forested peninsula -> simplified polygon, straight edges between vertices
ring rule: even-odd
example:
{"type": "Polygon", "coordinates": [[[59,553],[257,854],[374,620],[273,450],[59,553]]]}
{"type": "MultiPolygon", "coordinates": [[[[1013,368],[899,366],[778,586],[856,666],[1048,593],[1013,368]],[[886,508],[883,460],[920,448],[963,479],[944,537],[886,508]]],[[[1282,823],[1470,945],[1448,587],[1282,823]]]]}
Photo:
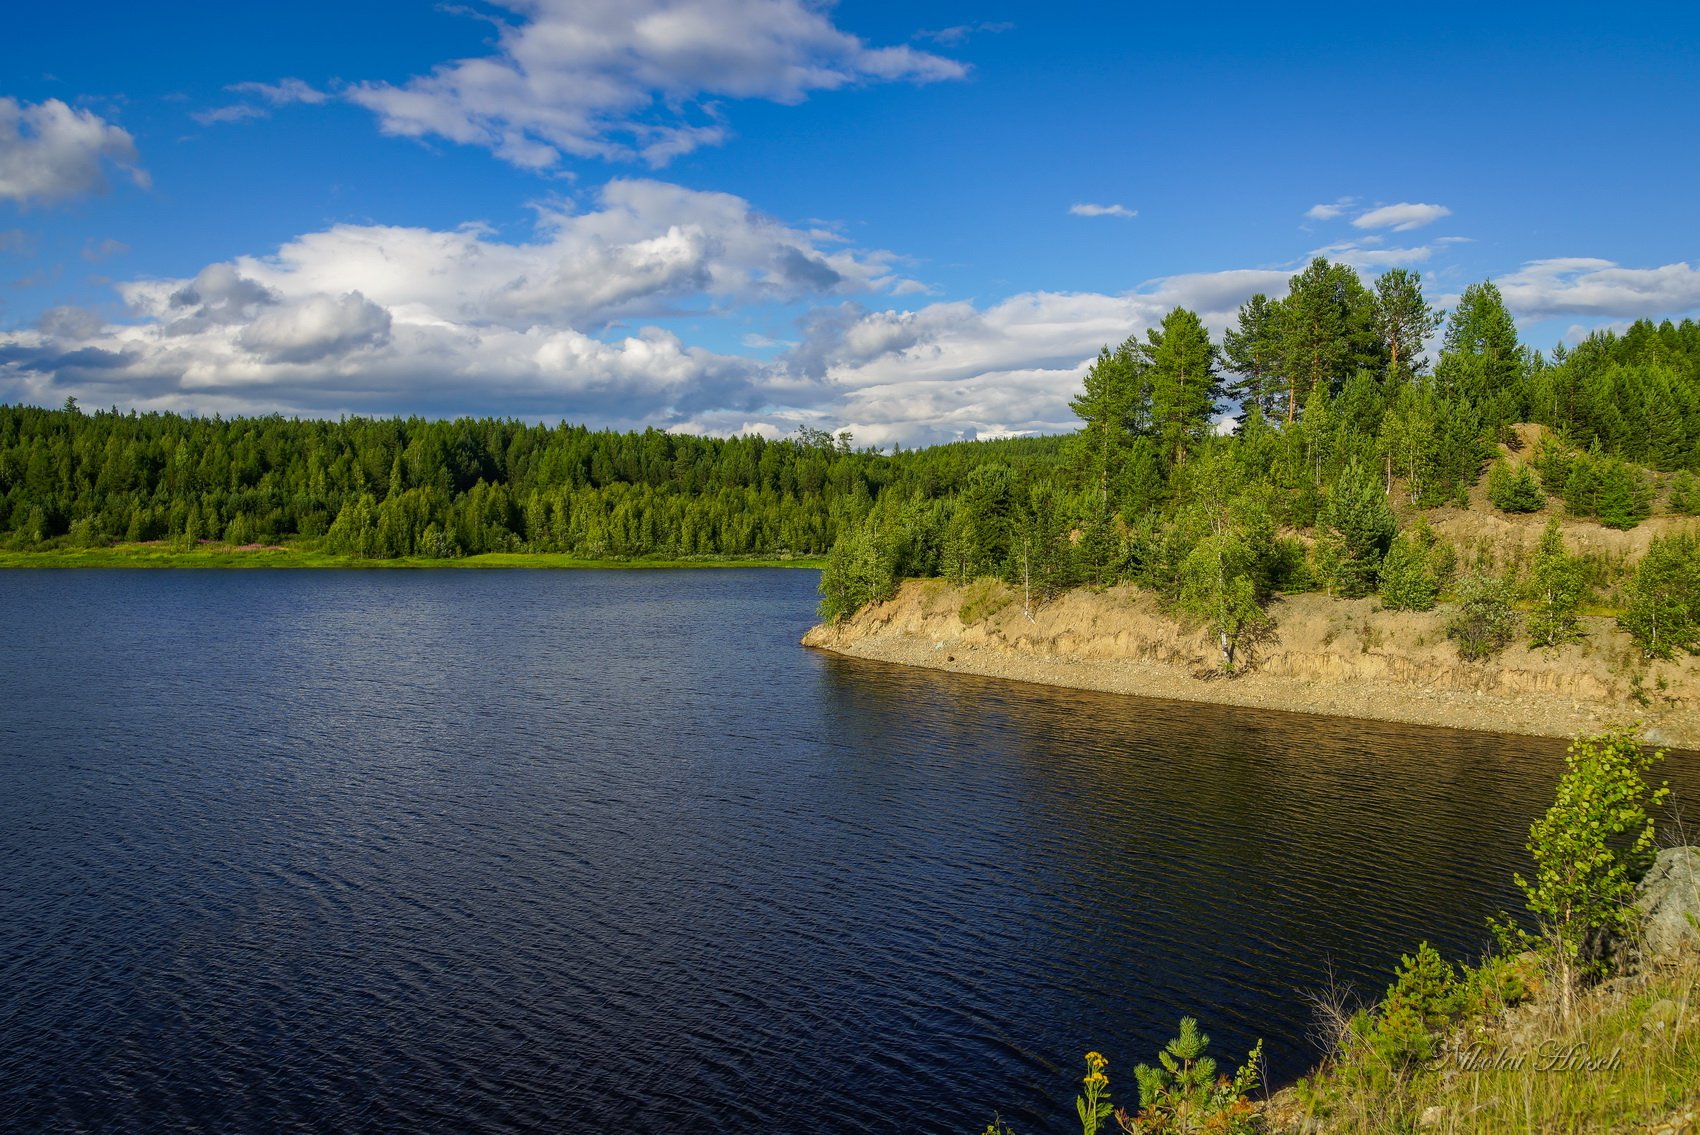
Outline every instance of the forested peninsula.
{"type": "Polygon", "coordinates": [[[1072,406],[1082,422],[1043,477],[988,459],[950,499],[888,493],[835,545],[822,579],[824,624],[804,641],[846,653],[1101,689],[1560,735],[1610,719],[1644,716],[1669,743],[1700,748],[1700,480],[1700,324],[1645,321],[1543,354],[1522,344],[1501,293],[1489,282],[1468,287],[1448,314],[1427,303],[1419,273],[1393,269],[1366,286],[1353,269],[1318,258],[1292,279],[1285,298],[1252,297],[1218,344],[1195,313],[1175,308],[1153,329],[1100,352],[1072,406]]]}

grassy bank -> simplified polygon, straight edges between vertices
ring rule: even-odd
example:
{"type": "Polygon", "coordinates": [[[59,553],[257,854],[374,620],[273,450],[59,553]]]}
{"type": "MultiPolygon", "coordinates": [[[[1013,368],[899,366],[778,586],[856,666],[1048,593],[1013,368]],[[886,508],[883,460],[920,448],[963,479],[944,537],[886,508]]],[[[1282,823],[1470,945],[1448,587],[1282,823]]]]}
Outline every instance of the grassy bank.
{"type": "Polygon", "coordinates": [[[652,569],[753,567],[819,568],[824,561],[818,557],[764,558],[731,557],[590,559],[555,553],[525,553],[503,552],[451,558],[368,559],[330,553],[307,545],[265,546],[236,546],[206,543],[192,549],[175,548],[162,542],[121,544],[109,547],[0,552],[0,569],[147,568],[251,569],[256,568],[306,569],[321,568],[352,569],[652,569]]]}

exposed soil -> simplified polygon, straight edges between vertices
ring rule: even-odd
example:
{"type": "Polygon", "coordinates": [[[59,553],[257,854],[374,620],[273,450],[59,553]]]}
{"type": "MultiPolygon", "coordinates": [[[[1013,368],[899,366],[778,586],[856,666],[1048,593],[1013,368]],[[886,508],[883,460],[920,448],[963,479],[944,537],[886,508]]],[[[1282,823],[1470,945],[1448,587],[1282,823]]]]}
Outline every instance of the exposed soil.
{"type": "Polygon", "coordinates": [[[1015,590],[987,580],[960,588],[932,579],[906,582],[891,601],[866,608],[837,626],[812,628],[803,644],[863,658],[1107,692],[1510,733],[1565,737],[1620,722],[1641,721],[1650,740],[1669,747],[1700,750],[1700,658],[1647,664],[1611,618],[1584,617],[1585,643],[1549,653],[1516,645],[1484,663],[1463,662],[1444,633],[1445,609],[1426,613],[1382,611],[1375,600],[1342,600],[1309,593],[1278,601],[1271,610],[1278,623],[1277,640],[1263,645],[1245,672],[1229,679],[1215,673],[1219,656],[1200,627],[1184,625],[1162,610],[1154,597],[1127,585],[1100,591],[1076,590],[1028,613],[1015,590]]]}

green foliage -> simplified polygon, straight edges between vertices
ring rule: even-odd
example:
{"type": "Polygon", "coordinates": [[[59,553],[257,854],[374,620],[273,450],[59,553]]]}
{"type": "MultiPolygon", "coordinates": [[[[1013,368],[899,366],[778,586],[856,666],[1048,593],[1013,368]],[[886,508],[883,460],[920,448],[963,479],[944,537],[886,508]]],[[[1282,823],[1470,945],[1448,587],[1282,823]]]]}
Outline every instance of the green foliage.
{"type": "Polygon", "coordinates": [[[1528,513],[1540,510],[1547,503],[1534,475],[1527,465],[1518,465],[1514,471],[1503,459],[1496,459],[1489,471],[1487,489],[1489,500],[1500,510],[1516,513],[1528,513]]]}
{"type": "Polygon", "coordinates": [[[845,534],[833,547],[821,574],[819,614],[826,623],[836,623],[853,614],[867,603],[886,600],[896,593],[896,580],[888,548],[884,544],[878,531],[864,525],[845,534]]]}
{"type": "Polygon", "coordinates": [[[1646,659],[1672,659],[1679,649],[1700,654],[1700,540],[1692,532],[1655,537],[1626,589],[1626,607],[1618,619],[1620,627],[1630,634],[1646,659]]]}
{"type": "Polygon", "coordinates": [[[1382,566],[1379,590],[1384,607],[1395,610],[1427,611],[1434,608],[1441,588],[1449,580],[1455,565],[1455,553],[1449,544],[1438,536],[1420,515],[1412,526],[1395,537],[1382,566]]]}
{"type": "Polygon", "coordinates": [[[1551,649],[1583,640],[1578,624],[1578,614],[1586,589],[1584,564],[1579,558],[1567,555],[1559,522],[1555,516],[1548,524],[1539,542],[1531,565],[1528,592],[1533,605],[1527,620],[1527,629],[1532,647],[1551,649]]]}
{"type": "Polygon", "coordinates": [[[1335,593],[1347,597],[1356,597],[1368,594],[1376,589],[1383,560],[1394,534],[1396,522],[1378,479],[1370,469],[1354,464],[1346,468],[1333,485],[1322,514],[1319,552],[1325,575],[1335,593]]]}
{"type": "Polygon", "coordinates": [[[1425,941],[1413,956],[1403,956],[1392,985],[1380,1005],[1366,1039],[1375,1055],[1397,1071],[1433,1058],[1446,1028],[1461,1005],[1463,992],[1453,968],[1425,941]]]}
{"type": "Polygon", "coordinates": [[[1653,496],[1652,484],[1644,474],[1619,458],[1578,453],[1569,457],[1563,491],[1566,507],[1573,515],[1595,517],[1605,526],[1620,529],[1631,529],[1650,515],[1653,496]]]}
{"type": "Polygon", "coordinates": [[[1210,1038],[1199,1030],[1196,1018],[1182,1017],[1178,1035],[1159,1052],[1157,1066],[1139,1065],[1134,1069],[1140,1096],[1140,1112],[1131,1120],[1118,1113],[1124,1130],[1142,1135],[1166,1135],[1207,1130],[1226,1133],[1252,1132],[1255,1110],[1247,1098],[1260,1084],[1262,1053],[1261,1041],[1253,1048],[1244,1065],[1231,1077],[1217,1078],[1216,1061],[1206,1054],[1210,1038]]]}
{"type": "Polygon", "coordinates": [[[1516,631],[1516,616],[1511,605],[1511,588],[1500,578],[1471,572],[1460,581],[1457,608],[1447,622],[1447,634],[1456,644],[1460,657],[1468,661],[1479,661],[1497,653],[1510,643],[1516,631]]]}
{"type": "Polygon", "coordinates": [[[1668,787],[1650,787],[1645,776],[1664,753],[1647,751],[1633,729],[1614,729],[1599,735],[1579,737],[1570,746],[1554,804],[1531,828],[1528,849],[1536,865],[1533,878],[1514,877],[1539,925],[1538,940],[1559,981],[1567,1012],[1575,983],[1603,972],[1606,942],[1630,928],[1635,887],[1655,859],[1654,821],[1649,812],[1667,799],[1668,787]]]}
{"type": "Polygon", "coordinates": [[[1685,470],[1676,475],[1670,486],[1669,504],[1671,512],[1693,516],[1700,515],[1700,479],[1685,470]]]}

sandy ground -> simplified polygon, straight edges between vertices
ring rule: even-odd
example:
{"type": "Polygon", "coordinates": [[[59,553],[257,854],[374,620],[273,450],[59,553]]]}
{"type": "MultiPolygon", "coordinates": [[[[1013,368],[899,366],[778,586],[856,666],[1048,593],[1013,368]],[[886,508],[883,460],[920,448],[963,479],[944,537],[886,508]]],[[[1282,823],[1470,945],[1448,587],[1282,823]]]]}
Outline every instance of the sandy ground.
{"type": "Polygon", "coordinates": [[[816,627],[803,639],[805,645],[887,662],[1116,693],[1508,733],[1564,737],[1638,720],[1653,743],[1700,751],[1700,661],[1690,658],[1647,666],[1609,619],[1586,619],[1587,643],[1551,654],[1514,647],[1486,663],[1462,663],[1443,633],[1443,612],[1416,614],[1379,611],[1371,600],[1348,601],[1307,594],[1276,605],[1280,640],[1266,647],[1250,672],[1231,678],[1216,676],[1210,643],[1198,629],[1182,626],[1133,588],[1071,593],[1029,614],[1012,591],[986,582],[959,589],[937,581],[910,581],[891,602],[866,609],[836,627],[816,627]]]}

